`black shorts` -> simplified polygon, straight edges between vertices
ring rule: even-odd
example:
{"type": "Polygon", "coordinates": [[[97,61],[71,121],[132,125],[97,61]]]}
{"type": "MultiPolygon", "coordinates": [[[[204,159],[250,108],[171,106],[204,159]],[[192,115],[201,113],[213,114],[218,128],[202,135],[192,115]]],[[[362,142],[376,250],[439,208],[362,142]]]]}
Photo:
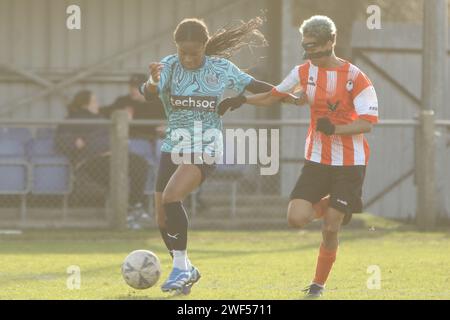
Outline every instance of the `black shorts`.
{"type": "MultiPolygon", "coordinates": [[[[171,156],[171,153],[167,152],[162,152],[161,156],[157,175],[155,191],[158,192],[163,192],[167,184],[171,177],[178,167],[178,164],[173,163],[171,156]]],[[[202,178],[201,183],[203,183],[206,178],[215,171],[216,165],[214,164],[205,164],[207,163],[199,164],[195,164],[194,159],[195,154],[192,154],[191,158],[191,162],[197,166],[200,169],[202,178]]]]}
{"type": "Polygon", "coordinates": [[[361,213],[363,208],[362,199],[362,188],[364,180],[366,168],[365,166],[335,166],[325,165],[309,161],[306,161],[299,178],[290,196],[291,199],[302,199],[312,203],[316,203],[325,196],[330,195],[330,207],[349,215],[356,213],[361,213]]]}

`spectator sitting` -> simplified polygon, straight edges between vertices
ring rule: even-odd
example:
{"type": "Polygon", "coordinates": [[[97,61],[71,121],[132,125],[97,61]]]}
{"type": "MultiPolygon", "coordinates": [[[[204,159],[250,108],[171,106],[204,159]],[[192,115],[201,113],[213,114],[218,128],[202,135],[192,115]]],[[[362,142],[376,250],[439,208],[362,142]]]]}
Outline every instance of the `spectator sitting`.
{"type": "MultiPolygon", "coordinates": [[[[124,96],[118,97],[112,105],[107,106],[100,108],[100,111],[104,116],[109,118],[112,112],[119,109],[128,111],[132,119],[137,120],[162,120],[166,118],[163,105],[159,97],[152,97],[152,99],[146,101],[139,91],[139,86],[147,80],[147,76],[144,74],[134,74],[130,77],[129,84],[129,94],[124,96]]],[[[130,128],[130,138],[141,138],[149,140],[153,142],[157,139],[165,137],[165,126],[161,125],[159,126],[136,126],[130,128]]]]}
{"type": "MultiPolygon", "coordinates": [[[[87,125],[60,125],[57,129],[55,139],[55,143],[59,152],[63,154],[69,158],[77,174],[84,173],[98,183],[108,189],[110,182],[110,163],[111,161],[109,128],[106,126],[85,124],[87,125]]],[[[146,160],[140,156],[129,152],[129,171],[130,181],[129,210],[130,218],[137,217],[149,218],[145,212],[142,204],[144,200],[144,189],[147,181],[148,171],[148,165],[146,160]]],[[[91,120],[104,118],[99,113],[99,107],[95,95],[90,91],[85,90],[77,93],[68,108],[68,119],[84,119],[91,120]]]]}

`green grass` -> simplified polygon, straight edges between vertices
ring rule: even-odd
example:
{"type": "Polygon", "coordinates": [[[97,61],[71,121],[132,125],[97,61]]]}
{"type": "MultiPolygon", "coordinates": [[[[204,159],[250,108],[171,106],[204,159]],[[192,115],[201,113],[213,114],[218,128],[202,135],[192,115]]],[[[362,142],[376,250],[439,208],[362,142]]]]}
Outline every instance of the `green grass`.
{"type": "MultiPolygon", "coordinates": [[[[192,231],[189,236],[189,257],[201,271],[203,276],[189,297],[174,297],[159,290],[159,286],[170,271],[170,260],[157,231],[138,232],[74,231],[29,231],[19,235],[0,235],[0,299],[290,299],[302,299],[301,289],[309,283],[313,275],[321,235],[318,229],[296,231],[287,229],[274,231],[192,231]],[[156,287],[141,291],[135,290],[127,286],[121,277],[120,266],[125,256],[133,250],[143,248],[153,250],[161,258],[163,274],[156,287]],[[68,290],[66,283],[68,276],[66,270],[71,264],[81,268],[81,288],[77,290],[68,290]]],[[[396,222],[367,216],[363,220],[363,227],[356,229],[343,229],[338,257],[327,286],[325,299],[450,299],[450,236],[448,230],[431,233],[423,233],[396,222]],[[368,290],[366,283],[370,276],[366,269],[372,265],[378,265],[381,271],[381,290],[368,290]]]]}

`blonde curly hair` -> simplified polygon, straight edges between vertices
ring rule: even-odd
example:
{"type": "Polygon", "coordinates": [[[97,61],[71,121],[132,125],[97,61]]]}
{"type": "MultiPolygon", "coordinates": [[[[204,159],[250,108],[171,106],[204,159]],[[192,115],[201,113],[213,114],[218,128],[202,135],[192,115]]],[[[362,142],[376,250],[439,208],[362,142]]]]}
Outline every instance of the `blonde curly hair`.
{"type": "Polygon", "coordinates": [[[299,29],[300,33],[305,36],[317,38],[316,39],[321,42],[325,42],[329,40],[335,41],[337,29],[333,20],[326,16],[319,15],[315,15],[304,21],[299,29]]]}

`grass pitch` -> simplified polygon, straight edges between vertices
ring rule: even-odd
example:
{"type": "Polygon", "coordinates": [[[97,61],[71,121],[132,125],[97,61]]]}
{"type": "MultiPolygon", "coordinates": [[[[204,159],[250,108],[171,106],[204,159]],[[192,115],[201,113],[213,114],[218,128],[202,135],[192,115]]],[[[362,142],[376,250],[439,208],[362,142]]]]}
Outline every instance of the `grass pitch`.
{"type": "MultiPolygon", "coordinates": [[[[157,230],[132,232],[80,231],[26,231],[20,235],[0,235],[0,299],[234,299],[292,300],[304,298],[300,290],[310,283],[313,276],[321,235],[318,227],[302,231],[287,230],[267,231],[191,231],[189,235],[189,257],[202,273],[203,277],[194,287],[190,296],[175,296],[161,292],[159,287],[170,271],[171,262],[157,230]],[[123,280],[120,271],[121,263],[128,253],[136,249],[150,249],[161,258],[163,275],[155,287],[141,291],[128,287],[123,280]],[[80,287],[71,288],[70,265],[80,269],[80,287]]],[[[450,299],[450,232],[446,230],[430,233],[419,232],[413,228],[402,224],[365,215],[356,219],[363,219],[363,228],[343,228],[337,260],[331,274],[323,299],[450,299]]]]}

